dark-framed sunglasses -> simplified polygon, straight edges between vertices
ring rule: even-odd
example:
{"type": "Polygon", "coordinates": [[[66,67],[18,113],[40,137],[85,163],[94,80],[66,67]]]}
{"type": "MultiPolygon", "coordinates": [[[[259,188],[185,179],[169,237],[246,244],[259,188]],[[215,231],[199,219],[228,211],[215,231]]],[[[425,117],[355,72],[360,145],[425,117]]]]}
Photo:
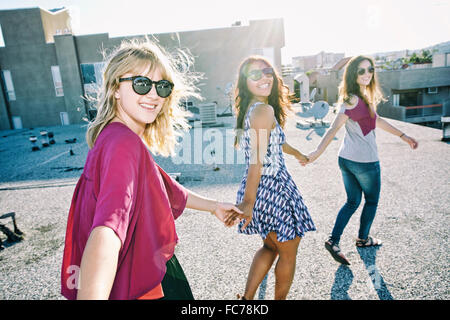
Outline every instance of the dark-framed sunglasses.
{"type": "Polygon", "coordinates": [[[373,74],[375,70],[374,67],[371,66],[366,69],[364,68],[359,68],[357,72],[359,76],[360,75],[364,75],[366,72],[366,71],[371,74],[373,74]]]}
{"type": "Polygon", "coordinates": [[[256,69],[249,72],[248,71],[247,78],[257,82],[259,80],[264,76],[262,75],[273,77],[274,72],[273,68],[268,67],[266,68],[260,69],[256,69]]]}
{"type": "Polygon", "coordinates": [[[167,80],[154,81],[144,76],[132,76],[134,77],[123,78],[119,78],[119,82],[128,81],[132,81],[132,87],[135,93],[140,95],[144,95],[151,91],[153,84],[155,85],[156,91],[158,96],[162,98],[168,97],[172,92],[174,84],[167,80]]]}

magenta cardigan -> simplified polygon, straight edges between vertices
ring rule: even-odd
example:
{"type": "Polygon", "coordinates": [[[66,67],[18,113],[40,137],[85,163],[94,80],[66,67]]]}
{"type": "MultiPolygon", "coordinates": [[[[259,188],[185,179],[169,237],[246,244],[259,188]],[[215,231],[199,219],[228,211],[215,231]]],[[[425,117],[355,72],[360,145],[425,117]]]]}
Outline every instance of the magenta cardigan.
{"type": "Polygon", "coordinates": [[[122,244],[118,258],[117,271],[109,299],[136,299],[160,284],[166,271],[166,262],[172,257],[178,238],[176,233],[174,220],[183,212],[187,199],[187,191],[158,166],[140,138],[126,126],[120,123],[114,122],[107,125],[99,135],[93,148],[89,151],[84,169],[75,189],[69,212],[61,274],[61,294],[68,299],[76,299],[80,263],[86,243],[92,230],[99,225],[111,228],[118,236],[122,244]]]}

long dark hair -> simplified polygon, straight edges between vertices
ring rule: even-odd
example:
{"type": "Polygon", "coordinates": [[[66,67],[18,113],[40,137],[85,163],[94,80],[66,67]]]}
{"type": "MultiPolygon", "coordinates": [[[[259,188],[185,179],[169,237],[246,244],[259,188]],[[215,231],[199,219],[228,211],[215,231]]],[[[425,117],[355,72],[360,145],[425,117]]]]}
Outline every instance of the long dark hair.
{"type": "Polygon", "coordinates": [[[372,79],[367,87],[366,94],[363,94],[357,81],[358,73],[358,67],[361,62],[367,60],[375,70],[375,65],[373,59],[367,56],[359,55],[361,56],[356,56],[350,59],[344,71],[343,79],[339,87],[339,101],[350,104],[352,95],[358,96],[360,98],[365,102],[369,109],[370,114],[373,119],[374,113],[378,104],[382,101],[385,100],[379,87],[376,72],[374,71],[372,79]]]}
{"type": "Polygon", "coordinates": [[[291,104],[289,98],[289,88],[284,83],[282,79],[278,74],[269,61],[264,57],[255,55],[247,58],[240,64],[238,75],[237,83],[235,86],[235,113],[237,114],[236,129],[237,132],[235,142],[235,146],[237,146],[239,142],[241,129],[244,127],[244,119],[253,96],[247,86],[247,75],[250,64],[261,61],[274,70],[272,90],[268,98],[268,104],[273,107],[276,119],[282,128],[284,127],[287,116],[288,110],[291,110],[291,104]]]}

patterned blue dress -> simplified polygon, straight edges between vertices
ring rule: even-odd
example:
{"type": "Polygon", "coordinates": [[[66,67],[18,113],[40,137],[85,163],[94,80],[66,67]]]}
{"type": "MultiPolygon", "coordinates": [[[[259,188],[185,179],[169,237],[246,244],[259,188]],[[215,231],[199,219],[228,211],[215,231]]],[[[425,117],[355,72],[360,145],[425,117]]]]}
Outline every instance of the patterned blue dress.
{"type": "MultiPolygon", "coordinates": [[[[239,222],[238,233],[251,234],[260,234],[264,240],[268,233],[272,231],[276,232],[278,241],[283,242],[294,239],[296,236],[303,237],[305,232],[310,231],[315,231],[316,229],[301,195],[295,183],[286,168],[282,150],[282,146],[285,142],[285,135],[280,125],[276,121],[276,126],[272,130],[270,134],[268,149],[264,160],[261,178],[257,191],[256,200],[253,209],[253,218],[249,225],[241,232],[244,221],[239,222]]],[[[251,147],[250,144],[250,115],[256,106],[262,103],[258,102],[250,106],[249,110],[245,119],[244,128],[240,141],[240,145],[244,152],[246,164],[246,170],[237,194],[236,204],[242,203],[245,190],[250,160],[251,147]]]]}

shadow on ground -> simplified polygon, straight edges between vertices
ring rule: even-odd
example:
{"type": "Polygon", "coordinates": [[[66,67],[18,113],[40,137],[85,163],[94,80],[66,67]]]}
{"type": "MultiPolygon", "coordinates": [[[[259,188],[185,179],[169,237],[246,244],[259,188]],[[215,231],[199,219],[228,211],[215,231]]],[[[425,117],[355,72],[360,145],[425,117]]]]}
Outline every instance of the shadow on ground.
{"type": "MultiPolygon", "coordinates": [[[[359,254],[362,260],[370,278],[370,280],[380,300],[395,300],[388,289],[384,280],[376,264],[376,257],[377,251],[382,247],[370,247],[368,248],[357,248],[359,254]]],[[[331,291],[330,298],[333,300],[352,300],[348,292],[352,284],[354,277],[352,270],[347,266],[341,265],[335,273],[335,279],[331,291]]]]}

